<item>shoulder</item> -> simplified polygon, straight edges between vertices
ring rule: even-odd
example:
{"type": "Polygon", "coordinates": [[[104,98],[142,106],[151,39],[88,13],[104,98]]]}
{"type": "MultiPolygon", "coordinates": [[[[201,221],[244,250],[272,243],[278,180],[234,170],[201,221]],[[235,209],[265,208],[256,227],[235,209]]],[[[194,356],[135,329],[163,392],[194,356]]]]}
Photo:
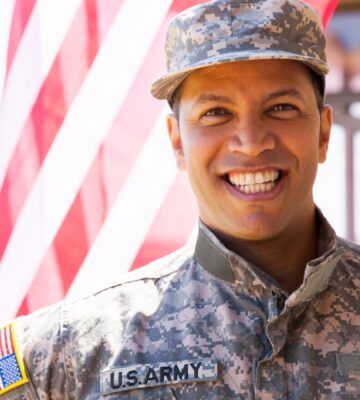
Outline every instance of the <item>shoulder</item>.
{"type": "Polygon", "coordinates": [[[19,356],[22,361],[30,383],[9,391],[4,395],[4,399],[28,399],[36,398],[34,393],[45,393],[48,387],[62,395],[58,398],[67,399],[73,394],[75,376],[79,365],[86,369],[88,365],[90,375],[93,362],[91,358],[96,353],[100,364],[106,365],[107,359],[113,355],[113,343],[119,343],[123,340],[129,322],[134,315],[141,314],[148,315],[157,310],[164,288],[192,262],[193,245],[181,249],[138,270],[125,274],[117,284],[83,298],[70,301],[65,301],[42,309],[30,315],[18,318],[12,323],[19,348],[19,356]]]}
{"type": "Polygon", "coordinates": [[[353,285],[360,288],[360,246],[354,243],[342,238],[337,238],[339,253],[338,272],[342,271],[344,276],[349,277],[346,279],[350,279],[353,285]]]}
{"type": "Polygon", "coordinates": [[[103,328],[105,330],[104,324],[111,324],[114,328],[117,324],[119,330],[125,324],[131,316],[140,311],[147,314],[156,306],[168,282],[171,282],[184,272],[187,266],[191,265],[193,258],[193,245],[179,250],[136,270],[124,274],[114,285],[85,297],[77,299],[73,301],[64,303],[62,309],[62,322],[64,326],[69,326],[69,329],[74,329],[79,333],[87,330],[90,326],[94,326],[95,330],[103,328]]]}
{"type": "MultiPolygon", "coordinates": [[[[77,327],[79,331],[83,331],[85,321],[89,321],[90,324],[96,321],[105,324],[111,322],[112,326],[126,324],[130,317],[140,311],[148,315],[157,306],[159,299],[163,294],[166,287],[179,277],[193,261],[193,246],[188,246],[166,256],[138,269],[125,274],[121,277],[117,283],[112,286],[85,297],[64,305],[63,316],[64,323],[68,323],[77,327]]],[[[117,328],[121,329],[121,325],[117,328]]]]}
{"type": "Polygon", "coordinates": [[[360,257],[360,245],[357,244],[349,241],[343,238],[338,237],[337,239],[339,246],[341,246],[344,250],[348,252],[348,254],[352,254],[356,257],[360,257]]]}
{"type": "Polygon", "coordinates": [[[342,238],[338,238],[338,244],[339,246],[342,250],[342,257],[345,262],[357,269],[360,274],[360,246],[354,243],[349,241],[342,238]]]}
{"type": "Polygon", "coordinates": [[[63,301],[51,306],[42,309],[25,317],[21,317],[15,320],[21,341],[28,343],[33,343],[35,338],[43,338],[44,344],[47,339],[52,340],[66,341],[70,329],[81,330],[86,321],[87,328],[91,324],[96,325],[101,319],[110,318],[114,324],[115,318],[110,316],[115,312],[119,318],[133,312],[141,301],[143,307],[151,307],[151,300],[158,297],[164,282],[172,279],[191,263],[193,252],[193,245],[182,248],[141,268],[124,274],[114,285],[84,297],[69,301],[63,301]],[[144,304],[145,297],[147,301],[144,304]]]}

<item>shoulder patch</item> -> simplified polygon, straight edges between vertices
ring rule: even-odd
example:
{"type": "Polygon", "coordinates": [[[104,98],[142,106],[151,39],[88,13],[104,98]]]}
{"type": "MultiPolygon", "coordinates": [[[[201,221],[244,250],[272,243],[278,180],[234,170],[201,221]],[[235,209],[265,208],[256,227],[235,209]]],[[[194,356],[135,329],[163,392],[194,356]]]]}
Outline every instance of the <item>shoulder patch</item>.
{"type": "Polygon", "coordinates": [[[16,341],[14,324],[12,323],[0,328],[0,395],[5,393],[28,382],[28,380],[17,342],[16,341]]]}

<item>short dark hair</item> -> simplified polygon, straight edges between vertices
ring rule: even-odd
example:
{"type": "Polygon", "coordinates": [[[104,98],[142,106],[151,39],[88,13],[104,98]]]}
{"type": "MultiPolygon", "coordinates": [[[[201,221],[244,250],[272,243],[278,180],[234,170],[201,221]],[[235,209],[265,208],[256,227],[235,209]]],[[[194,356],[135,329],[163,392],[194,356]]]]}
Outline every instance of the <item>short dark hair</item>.
{"type": "MultiPolygon", "coordinates": [[[[325,82],[324,77],[318,74],[312,69],[310,67],[306,67],[309,73],[311,81],[315,91],[316,100],[318,109],[320,111],[322,110],[324,105],[325,89],[325,82]]],[[[182,94],[183,82],[176,88],[169,102],[170,107],[177,120],[179,120],[179,107],[181,95],[182,94]]]]}
{"type": "Polygon", "coordinates": [[[325,78],[317,73],[312,69],[308,67],[309,72],[310,76],[315,92],[317,104],[319,111],[323,110],[324,105],[325,91],[325,78]]]}

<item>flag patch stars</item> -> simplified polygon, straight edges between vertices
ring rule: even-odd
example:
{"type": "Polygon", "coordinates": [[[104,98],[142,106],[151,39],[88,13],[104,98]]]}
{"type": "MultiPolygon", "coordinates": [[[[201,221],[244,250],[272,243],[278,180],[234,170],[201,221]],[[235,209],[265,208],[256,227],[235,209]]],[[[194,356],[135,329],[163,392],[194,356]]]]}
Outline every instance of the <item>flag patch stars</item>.
{"type": "Polygon", "coordinates": [[[18,347],[16,342],[14,328],[13,324],[10,324],[0,328],[0,395],[9,391],[10,390],[22,385],[28,381],[23,363],[20,356],[18,347]]]}

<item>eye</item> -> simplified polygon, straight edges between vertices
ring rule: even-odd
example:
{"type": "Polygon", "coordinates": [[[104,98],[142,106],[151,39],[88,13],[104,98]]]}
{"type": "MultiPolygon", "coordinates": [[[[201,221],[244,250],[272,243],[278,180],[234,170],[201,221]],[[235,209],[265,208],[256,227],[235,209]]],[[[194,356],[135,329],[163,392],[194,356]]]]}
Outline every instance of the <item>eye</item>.
{"type": "Polygon", "coordinates": [[[292,118],[296,116],[298,112],[298,108],[295,106],[291,104],[287,103],[282,103],[272,106],[267,112],[267,114],[271,117],[277,118],[280,119],[288,119],[292,118]]]}
{"type": "Polygon", "coordinates": [[[277,105],[272,108],[272,110],[277,111],[288,111],[295,110],[295,107],[290,104],[279,104],[277,105]]]}
{"type": "Polygon", "coordinates": [[[202,116],[205,117],[221,117],[225,116],[232,115],[230,111],[229,111],[224,108],[220,107],[215,107],[217,108],[213,108],[205,112],[202,116]]]}

